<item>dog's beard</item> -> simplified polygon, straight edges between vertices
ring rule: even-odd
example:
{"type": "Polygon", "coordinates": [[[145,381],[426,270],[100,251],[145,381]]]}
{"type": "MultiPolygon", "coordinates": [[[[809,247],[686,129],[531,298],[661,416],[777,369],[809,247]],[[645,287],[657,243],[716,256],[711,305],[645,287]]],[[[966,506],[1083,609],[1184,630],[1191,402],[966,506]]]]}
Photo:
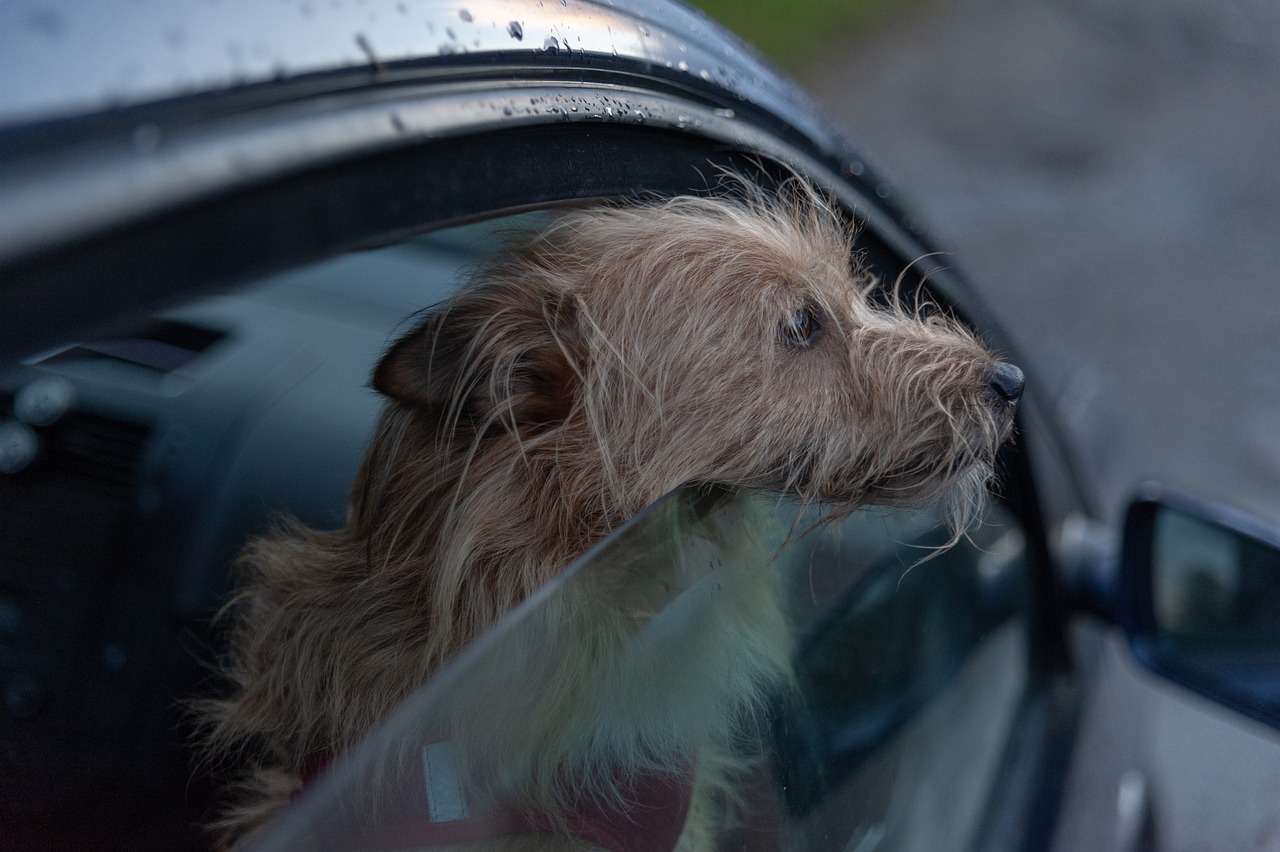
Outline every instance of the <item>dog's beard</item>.
{"type": "Polygon", "coordinates": [[[952,434],[949,442],[923,445],[907,455],[888,458],[862,454],[835,464],[814,451],[792,450],[777,463],[763,490],[799,499],[803,503],[824,505],[833,517],[843,517],[865,506],[913,509],[935,506],[953,533],[953,542],[958,540],[982,512],[987,487],[993,477],[996,452],[1011,430],[1011,416],[1007,424],[994,420],[976,427],[969,435],[952,434]]]}

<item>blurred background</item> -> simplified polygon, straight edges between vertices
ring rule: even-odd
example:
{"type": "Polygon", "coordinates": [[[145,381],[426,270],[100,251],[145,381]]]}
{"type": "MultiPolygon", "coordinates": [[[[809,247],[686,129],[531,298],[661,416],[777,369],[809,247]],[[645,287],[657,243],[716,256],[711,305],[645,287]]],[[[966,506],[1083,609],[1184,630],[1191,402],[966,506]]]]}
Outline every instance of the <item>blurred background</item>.
{"type": "MultiPolygon", "coordinates": [[[[1269,0],[817,0],[800,5],[753,0],[698,0],[707,12],[746,37],[802,82],[886,176],[985,298],[1020,350],[1018,360],[1066,425],[1104,520],[1116,522],[1135,485],[1149,478],[1236,506],[1280,525],[1280,72],[1280,3],[1269,0]]],[[[1118,849],[1125,796],[1140,788],[1155,826],[1135,848],[1170,850],[1280,850],[1280,743],[1274,734],[1139,673],[1118,641],[1108,640],[1087,705],[1065,804],[1060,851],[1118,849]]]]}

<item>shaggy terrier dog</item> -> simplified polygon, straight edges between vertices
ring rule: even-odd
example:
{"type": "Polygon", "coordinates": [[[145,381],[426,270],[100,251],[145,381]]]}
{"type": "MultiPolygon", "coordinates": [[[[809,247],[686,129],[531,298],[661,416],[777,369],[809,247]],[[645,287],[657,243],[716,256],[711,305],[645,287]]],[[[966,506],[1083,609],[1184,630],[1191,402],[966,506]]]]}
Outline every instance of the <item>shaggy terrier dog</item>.
{"type": "MultiPolygon", "coordinates": [[[[230,837],[243,837],[284,808],[316,766],[351,746],[464,646],[622,523],[682,484],[792,495],[846,513],[860,506],[944,505],[957,538],[978,511],[998,447],[1010,434],[1023,377],[942,312],[911,310],[884,294],[857,260],[846,220],[797,178],[775,196],[746,185],[735,194],[598,207],[562,215],[540,233],[509,246],[393,345],[375,369],[372,385],[388,399],[352,496],[347,524],[332,533],[292,526],[250,543],[242,559],[245,585],[231,606],[230,697],[207,705],[211,752],[247,762],[242,799],[224,822],[230,837]]],[[[580,583],[555,606],[566,656],[547,672],[549,703],[522,708],[537,742],[504,737],[536,780],[510,795],[522,817],[504,822],[506,837],[450,835],[502,849],[712,849],[734,786],[734,719],[786,679],[790,642],[777,583],[757,573],[724,579],[682,639],[680,676],[612,671],[608,649],[626,646],[644,623],[616,583],[580,583]],[[665,814],[658,845],[625,838],[617,824],[642,825],[665,814]]]]}

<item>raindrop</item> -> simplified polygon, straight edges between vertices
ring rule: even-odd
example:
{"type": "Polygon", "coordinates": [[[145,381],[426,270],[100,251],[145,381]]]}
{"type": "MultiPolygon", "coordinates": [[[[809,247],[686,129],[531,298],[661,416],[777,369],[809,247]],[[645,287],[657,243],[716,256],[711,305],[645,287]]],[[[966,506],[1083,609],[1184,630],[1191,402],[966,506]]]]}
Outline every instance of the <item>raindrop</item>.
{"type": "Polygon", "coordinates": [[[451,27],[446,27],[445,31],[448,38],[452,40],[456,40],[456,36],[454,32],[451,27]]]}
{"type": "Polygon", "coordinates": [[[401,117],[397,114],[391,114],[391,122],[395,130],[399,133],[404,133],[407,129],[401,117]]]}
{"type": "Polygon", "coordinates": [[[734,110],[730,108],[722,108],[720,109],[715,109],[714,114],[719,117],[727,119],[732,119],[736,116],[734,110]]]}
{"type": "Polygon", "coordinates": [[[882,199],[887,199],[890,195],[890,189],[887,184],[881,183],[877,185],[875,192],[877,196],[882,199]]]}
{"type": "Polygon", "coordinates": [[[549,36],[544,42],[544,49],[554,52],[558,50],[560,45],[558,39],[553,36],[549,36]]]}
{"type": "Polygon", "coordinates": [[[640,25],[640,31],[643,36],[648,37],[650,36],[650,32],[646,25],[640,25]]]}
{"type": "Polygon", "coordinates": [[[509,35],[519,41],[523,39],[523,27],[518,21],[511,21],[506,29],[509,35]]]}
{"type": "Polygon", "coordinates": [[[465,9],[459,11],[459,16],[461,20],[468,23],[472,22],[473,18],[470,12],[465,9]]]}
{"type": "Polygon", "coordinates": [[[512,107],[508,105],[509,106],[504,106],[502,111],[505,116],[511,116],[513,112],[512,107]]]}
{"type": "Polygon", "coordinates": [[[676,66],[680,71],[685,72],[689,71],[689,66],[687,62],[681,59],[676,66]]]}
{"type": "Polygon", "coordinates": [[[710,82],[712,78],[711,73],[706,69],[702,69],[699,73],[699,75],[702,80],[710,82]]]}

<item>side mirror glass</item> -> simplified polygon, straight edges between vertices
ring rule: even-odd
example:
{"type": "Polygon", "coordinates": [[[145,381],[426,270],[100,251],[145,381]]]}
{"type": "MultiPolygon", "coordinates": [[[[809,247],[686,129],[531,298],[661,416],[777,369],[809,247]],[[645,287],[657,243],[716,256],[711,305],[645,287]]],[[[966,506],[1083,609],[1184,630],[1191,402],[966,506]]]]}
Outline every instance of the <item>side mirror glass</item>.
{"type": "Polygon", "coordinates": [[[1166,494],[1135,500],[1126,518],[1120,574],[1119,614],[1136,657],[1148,668],[1214,700],[1280,729],[1280,537],[1263,523],[1232,510],[1166,494]]]}

